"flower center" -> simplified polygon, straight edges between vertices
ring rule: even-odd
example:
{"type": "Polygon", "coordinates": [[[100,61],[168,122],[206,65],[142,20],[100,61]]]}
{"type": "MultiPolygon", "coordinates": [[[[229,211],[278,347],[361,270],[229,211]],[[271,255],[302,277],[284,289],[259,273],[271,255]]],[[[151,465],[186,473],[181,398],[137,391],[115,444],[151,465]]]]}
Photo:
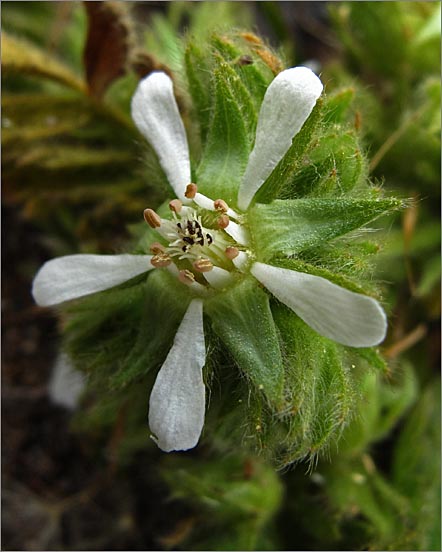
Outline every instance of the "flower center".
{"type": "Polygon", "coordinates": [[[157,231],[166,243],[155,242],[150,248],[153,254],[151,262],[157,269],[167,267],[176,274],[181,282],[196,287],[207,286],[220,288],[228,284],[233,272],[238,268],[236,259],[242,254],[241,267],[248,256],[242,251],[246,246],[245,231],[241,224],[230,220],[230,217],[241,218],[222,200],[213,201],[199,193],[194,183],[187,186],[186,197],[192,201],[192,205],[183,205],[181,201],[175,199],[169,203],[173,218],[169,220],[160,218],[152,209],[145,209],[144,214],[145,221],[157,231]]]}

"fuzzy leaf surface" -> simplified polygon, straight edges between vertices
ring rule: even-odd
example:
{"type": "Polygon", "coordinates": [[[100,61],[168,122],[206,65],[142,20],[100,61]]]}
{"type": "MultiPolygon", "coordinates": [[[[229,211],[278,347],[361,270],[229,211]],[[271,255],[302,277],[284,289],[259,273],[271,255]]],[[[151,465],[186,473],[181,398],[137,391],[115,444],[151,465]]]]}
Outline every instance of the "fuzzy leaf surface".
{"type": "Polygon", "coordinates": [[[263,392],[271,402],[279,404],[283,388],[283,368],[277,333],[269,304],[269,296],[257,286],[255,280],[249,279],[206,302],[205,310],[211,318],[213,330],[217,334],[227,347],[240,368],[258,388],[262,387],[263,392]]]}
{"type": "Polygon", "coordinates": [[[305,199],[295,200],[276,200],[269,204],[257,204],[249,212],[249,224],[252,237],[260,259],[269,259],[280,254],[287,255],[292,255],[309,248],[317,246],[327,241],[347,233],[360,227],[383,214],[400,207],[401,201],[394,199],[365,200],[341,199],[305,199]]]}
{"type": "Polygon", "coordinates": [[[288,436],[280,441],[285,449],[282,453],[281,460],[282,465],[304,458],[312,458],[317,454],[326,451],[332,441],[336,441],[351,417],[354,400],[354,391],[351,379],[351,374],[343,361],[342,347],[336,343],[319,335],[284,305],[273,303],[272,308],[273,316],[281,337],[284,356],[286,380],[286,389],[290,394],[288,398],[291,404],[290,416],[287,420],[288,428],[288,436]]]}
{"type": "Polygon", "coordinates": [[[237,190],[246,166],[251,147],[246,124],[246,113],[248,117],[253,107],[249,100],[249,94],[232,69],[225,63],[220,60],[218,68],[214,72],[214,108],[206,145],[201,162],[197,170],[197,183],[203,193],[211,197],[221,197],[229,203],[236,203],[237,190]]]}

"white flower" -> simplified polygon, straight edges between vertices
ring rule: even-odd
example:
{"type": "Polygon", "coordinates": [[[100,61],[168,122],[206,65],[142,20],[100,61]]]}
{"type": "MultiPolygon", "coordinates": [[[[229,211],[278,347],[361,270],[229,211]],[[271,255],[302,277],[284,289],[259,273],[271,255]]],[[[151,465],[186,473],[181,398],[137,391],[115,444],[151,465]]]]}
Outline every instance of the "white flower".
{"type": "Polygon", "coordinates": [[[254,196],[290,147],[292,140],[309,116],[323,88],[320,79],[311,71],[303,66],[282,71],[268,87],[259,114],[255,143],[238,191],[237,205],[230,207],[221,199],[211,199],[198,192],[197,185],[192,184],[187,138],[174,96],[172,82],[166,74],[157,71],[140,82],[132,101],[132,116],[137,126],[153,147],[178,199],[171,201],[172,219],[161,219],[151,208],[144,211],[145,220],[157,231],[163,243],[154,243],[151,248],[153,255],[74,255],[51,260],[42,267],[34,280],[33,293],[37,304],[48,306],[110,288],[154,268],[170,270],[184,285],[188,285],[192,298],[168,355],[158,374],[150,399],[149,422],[158,446],[165,451],[190,449],[197,444],[204,423],[205,391],[202,375],[205,358],[203,323],[203,297],[229,285],[240,271],[250,273],[274,295],[321,335],[348,346],[365,347],[376,345],[384,339],[386,331],[386,317],[379,303],[372,298],[347,290],[321,277],[272,266],[256,261],[250,248],[247,228],[243,224],[244,216],[254,196]]]}

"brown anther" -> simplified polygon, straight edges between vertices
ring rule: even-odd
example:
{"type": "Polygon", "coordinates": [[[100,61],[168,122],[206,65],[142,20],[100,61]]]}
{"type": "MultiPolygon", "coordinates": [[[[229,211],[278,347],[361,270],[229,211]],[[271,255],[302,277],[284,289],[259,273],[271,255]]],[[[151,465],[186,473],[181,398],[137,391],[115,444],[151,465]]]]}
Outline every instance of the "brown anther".
{"type": "Polygon", "coordinates": [[[236,258],[239,254],[239,250],[235,247],[227,247],[225,251],[225,254],[228,259],[232,260],[236,258]]]}
{"type": "Polygon", "coordinates": [[[154,255],[165,252],[165,248],[162,244],[158,242],[155,242],[151,244],[149,249],[154,255]]]}
{"type": "Polygon", "coordinates": [[[153,228],[157,228],[161,226],[161,219],[155,211],[149,208],[145,209],[143,214],[145,220],[147,224],[153,228]]]}
{"type": "Polygon", "coordinates": [[[215,210],[220,211],[225,213],[227,212],[229,208],[227,204],[224,200],[220,199],[218,199],[214,201],[214,206],[215,210]]]}
{"type": "Polygon", "coordinates": [[[176,213],[178,213],[181,211],[182,207],[182,203],[179,199],[175,199],[169,202],[169,206],[170,210],[176,213]]]}
{"type": "Polygon", "coordinates": [[[171,257],[168,254],[164,253],[160,253],[153,256],[150,262],[156,268],[162,268],[166,267],[170,265],[172,261],[171,257]]]}
{"type": "Polygon", "coordinates": [[[220,216],[217,221],[217,224],[220,229],[226,229],[230,222],[229,216],[225,214],[224,214],[220,216]]]}
{"type": "Polygon", "coordinates": [[[187,285],[190,285],[194,283],[195,279],[195,278],[194,274],[190,271],[186,269],[182,270],[180,270],[178,277],[179,281],[187,285]]]}
{"type": "Polygon", "coordinates": [[[189,199],[193,199],[195,197],[198,190],[197,185],[193,183],[190,183],[189,185],[188,183],[184,196],[189,199]]]}
{"type": "Polygon", "coordinates": [[[194,261],[193,266],[198,272],[202,272],[202,273],[211,271],[213,269],[213,265],[211,261],[208,259],[201,258],[194,261]]]}

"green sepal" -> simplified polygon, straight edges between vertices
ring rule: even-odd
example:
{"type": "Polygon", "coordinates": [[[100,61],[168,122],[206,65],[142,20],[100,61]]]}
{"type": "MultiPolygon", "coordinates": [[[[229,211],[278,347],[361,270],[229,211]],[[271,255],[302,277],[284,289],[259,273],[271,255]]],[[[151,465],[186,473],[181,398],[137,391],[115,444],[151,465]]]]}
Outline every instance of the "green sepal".
{"type": "Polygon", "coordinates": [[[347,117],[348,112],[355,96],[355,89],[352,87],[348,87],[339,90],[330,95],[327,96],[324,103],[324,108],[323,119],[325,123],[329,124],[344,123],[347,117]]]}
{"type": "Polygon", "coordinates": [[[243,40],[234,40],[214,34],[211,40],[211,45],[222,57],[225,61],[231,65],[238,75],[243,83],[249,91],[253,102],[258,112],[267,88],[274,76],[266,65],[264,65],[259,57],[253,49],[243,40]],[[240,60],[243,54],[249,54],[252,64],[241,65],[240,60]]]}
{"type": "Polygon", "coordinates": [[[210,119],[211,97],[212,87],[210,79],[210,73],[211,69],[207,57],[201,48],[197,46],[194,42],[190,42],[186,49],[184,59],[186,74],[189,85],[189,90],[192,100],[193,108],[199,123],[201,139],[203,143],[206,139],[210,123],[210,119]]]}
{"type": "Polygon", "coordinates": [[[200,164],[196,171],[196,180],[201,192],[213,198],[221,197],[231,204],[236,204],[238,188],[247,163],[251,147],[249,122],[254,112],[254,107],[250,100],[250,95],[232,68],[220,59],[217,68],[213,71],[214,86],[213,90],[214,98],[214,107],[206,144],[200,164]]]}
{"type": "Polygon", "coordinates": [[[394,199],[313,199],[304,199],[294,200],[276,200],[269,204],[257,204],[249,211],[248,220],[253,243],[259,260],[267,260],[279,255],[292,255],[309,248],[317,246],[332,239],[343,235],[362,226],[383,214],[399,208],[402,204],[400,200],[394,199]]]}
{"type": "Polygon", "coordinates": [[[92,381],[100,385],[106,384],[108,388],[118,388],[146,375],[149,371],[161,365],[171,346],[176,332],[191,298],[186,288],[180,284],[166,270],[156,270],[147,274],[148,283],[144,275],[115,288],[86,297],[65,308],[68,319],[65,330],[65,349],[79,367],[88,372],[92,381]]]}
{"type": "Polygon", "coordinates": [[[191,298],[184,287],[168,272],[164,270],[156,270],[150,273],[144,296],[144,307],[137,332],[137,336],[134,342],[129,355],[124,359],[120,368],[109,380],[110,387],[117,387],[131,383],[135,379],[143,377],[147,372],[160,366],[164,360],[171,347],[178,328],[183,318],[191,298]]]}
{"type": "Polygon", "coordinates": [[[213,330],[226,346],[242,372],[252,381],[254,385],[264,393],[271,403],[277,407],[281,404],[284,380],[282,360],[278,337],[269,304],[269,296],[259,287],[254,279],[250,278],[205,302],[205,311],[211,318],[213,330]]]}
{"type": "Polygon", "coordinates": [[[287,193],[292,197],[317,196],[340,196],[365,183],[368,172],[366,160],[361,151],[355,132],[350,130],[343,132],[339,125],[327,134],[319,138],[314,147],[306,153],[288,185],[287,193]]]}
{"type": "Polygon", "coordinates": [[[354,348],[354,353],[361,359],[365,360],[369,365],[377,370],[381,373],[385,375],[389,374],[389,367],[387,362],[382,356],[379,350],[373,347],[369,348],[354,348]]]}
{"type": "Polygon", "coordinates": [[[331,443],[336,441],[352,416],[355,396],[349,367],[345,365],[342,346],[321,336],[307,325],[289,309],[280,303],[273,303],[272,310],[274,319],[281,336],[283,346],[286,378],[286,400],[291,406],[287,417],[288,435],[280,441],[286,449],[281,458],[282,465],[305,458],[312,460],[318,454],[327,451],[331,443]]]}

